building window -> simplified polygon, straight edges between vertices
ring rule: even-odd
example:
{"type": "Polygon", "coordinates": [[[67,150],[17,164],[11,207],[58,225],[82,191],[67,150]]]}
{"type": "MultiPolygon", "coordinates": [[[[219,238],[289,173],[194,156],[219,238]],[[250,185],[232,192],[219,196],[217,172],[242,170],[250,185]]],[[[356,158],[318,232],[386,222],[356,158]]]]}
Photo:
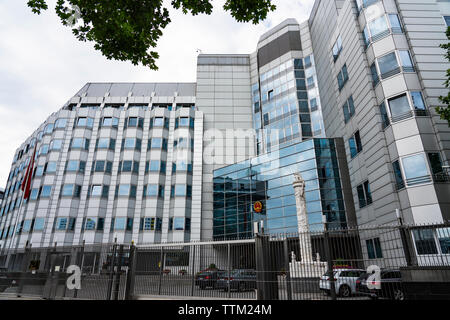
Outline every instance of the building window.
{"type": "Polygon", "coordinates": [[[357,190],[359,202],[359,207],[362,208],[372,203],[372,199],[369,182],[367,181],[366,181],[362,184],[357,186],[357,190]]]}
{"type": "Polygon", "coordinates": [[[450,16],[443,16],[444,19],[447,27],[449,27],[450,25],[450,16]]]}
{"type": "Polygon", "coordinates": [[[174,161],[172,168],[172,172],[192,172],[192,164],[190,163],[186,163],[186,161],[178,161],[175,163],[174,161]]]}
{"type": "Polygon", "coordinates": [[[399,161],[397,160],[392,163],[396,182],[396,189],[399,190],[405,187],[405,185],[403,177],[401,170],[399,161]]]}
{"type": "Polygon", "coordinates": [[[141,150],[141,139],[135,138],[126,138],[122,140],[122,150],[126,149],[130,149],[141,150]]]}
{"type": "Polygon", "coordinates": [[[438,174],[443,172],[443,169],[440,154],[438,153],[428,153],[428,158],[430,165],[431,170],[434,175],[438,174]]]}
{"type": "Polygon", "coordinates": [[[115,195],[116,197],[120,196],[121,197],[125,197],[136,198],[136,187],[135,185],[121,184],[116,186],[116,190],[115,195]]]}
{"type": "Polygon", "coordinates": [[[344,118],[346,124],[355,113],[354,104],[352,96],[351,95],[343,106],[344,118]]]}
{"type": "Polygon", "coordinates": [[[97,197],[108,198],[109,190],[109,186],[105,185],[91,185],[89,189],[88,196],[89,197],[97,197]]]}
{"type": "Polygon", "coordinates": [[[431,178],[429,174],[424,154],[418,154],[402,158],[402,163],[407,185],[411,186],[419,184],[431,182],[431,178]]]}
{"type": "Polygon", "coordinates": [[[72,197],[79,198],[81,193],[81,187],[80,185],[68,184],[64,184],[62,188],[61,195],[61,196],[68,197],[72,197]]]}
{"type": "Polygon", "coordinates": [[[63,118],[59,119],[55,122],[55,129],[61,129],[65,128],[67,123],[67,119],[63,118]]]}
{"type": "Polygon", "coordinates": [[[48,144],[45,144],[41,145],[41,146],[39,150],[39,155],[43,155],[48,154],[49,146],[48,144]]]}
{"type": "Polygon", "coordinates": [[[349,143],[351,158],[353,158],[363,150],[362,144],[359,131],[356,131],[354,135],[349,139],[349,143]]]}
{"type": "Polygon", "coordinates": [[[52,173],[56,173],[57,163],[58,162],[52,161],[51,162],[47,162],[44,167],[44,173],[47,174],[52,173]]]}
{"type": "Polygon", "coordinates": [[[148,145],[148,149],[161,149],[165,151],[167,151],[167,139],[163,138],[155,137],[150,139],[149,140],[148,145]]]}
{"type": "Polygon", "coordinates": [[[151,120],[153,121],[150,121],[150,128],[155,127],[163,128],[163,127],[167,129],[169,128],[169,119],[167,119],[163,117],[156,117],[151,120]]]}
{"type": "Polygon", "coordinates": [[[156,160],[152,160],[148,162],[147,161],[145,171],[148,172],[156,172],[165,174],[166,172],[166,162],[164,161],[156,160]]]}
{"type": "Polygon", "coordinates": [[[96,144],[96,150],[101,149],[106,149],[113,150],[115,149],[116,141],[115,139],[105,138],[98,138],[96,144]]]}
{"type": "Polygon", "coordinates": [[[47,124],[44,129],[44,135],[48,134],[52,134],[54,126],[54,124],[52,123],[48,124],[47,124]]]}
{"type": "Polygon", "coordinates": [[[370,239],[366,240],[366,245],[369,259],[374,259],[383,258],[380,240],[379,238],[373,238],[375,239],[370,239]]]}
{"type": "Polygon", "coordinates": [[[395,52],[391,52],[391,53],[385,55],[379,58],[377,58],[378,66],[380,71],[381,79],[385,79],[391,76],[400,72],[400,69],[397,60],[395,52]]]}
{"type": "Polygon", "coordinates": [[[392,33],[393,34],[403,33],[403,29],[402,29],[398,15],[394,14],[390,14],[386,15],[383,15],[369,22],[365,27],[363,33],[364,33],[364,37],[366,48],[373,42],[380,40],[385,37],[392,33]]]}
{"type": "Polygon", "coordinates": [[[143,123],[144,119],[142,118],[134,117],[130,117],[125,121],[125,125],[124,128],[130,127],[131,128],[143,128],[143,123]]]}
{"type": "Polygon", "coordinates": [[[176,184],[171,187],[171,197],[185,197],[190,198],[192,195],[192,186],[183,184],[176,184]]]}
{"type": "Polygon", "coordinates": [[[146,197],[164,197],[164,187],[160,185],[156,184],[149,184],[144,186],[143,196],[146,197]]]}
{"type": "Polygon", "coordinates": [[[124,161],[120,161],[119,166],[119,173],[122,172],[126,172],[139,173],[139,162],[137,161],[126,160],[124,161]]]}
{"type": "Polygon", "coordinates": [[[415,111],[416,116],[425,116],[428,114],[427,109],[425,105],[423,97],[421,92],[419,91],[412,91],[411,93],[410,91],[412,101],[415,111]]]}
{"type": "Polygon", "coordinates": [[[339,56],[339,55],[343,48],[342,47],[342,40],[340,35],[339,35],[334,45],[332,50],[334,62],[336,61],[339,56]]]}
{"type": "Polygon", "coordinates": [[[44,166],[37,166],[34,173],[35,176],[38,177],[42,176],[44,172],[44,166]]]}
{"type": "Polygon", "coordinates": [[[89,148],[89,144],[90,140],[85,138],[73,138],[72,141],[71,145],[71,149],[81,149],[88,150],[89,148]]]}
{"type": "Polygon", "coordinates": [[[54,151],[58,151],[61,150],[63,142],[63,140],[61,139],[55,139],[51,141],[49,146],[50,150],[54,151]]]}
{"type": "Polygon", "coordinates": [[[32,230],[35,231],[42,231],[44,229],[44,225],[45,219],[43,218],[36,218],[32,224],[32,230]]]}
{"type": "Polygon", "coordinates": [[[131,218],[121,217],[117,217],[112,219],[112,226],[113,226],[112,230],[122,230],[131,231],[133,226],[133,219],[131,218]]]}
{"type": "Polygon", "coordinates": [[[415,242],[417,253],[419,255],[433,254],[437,254],[438,252],[434,235],[434,233],[433,229],[415,229],[417,230],[413,230],[413,234],[415,242]]]}
{"type": "Polygon", "coordinates": [[[411,111],[411,110],[408,99],[406,94],[403,94],[396,97],[389,99],[388,98],[388,103],[391,115],[392,121],[394,122],[402,120],[412,116],[411,111]]]}
{"type": "Polygon", "coordinates": [[[384,129],[390,125],[390,122],[389,117],[386,110],[385,104],[383,101],[382,104],[378,107],[380,108],[380,112],[382,119],[382,125],[383,129],[384,129]]]}
{"type": "Polygon", "coordinates": [[[114,117],[104,117],[101,123],[101,126],[104,127],[111,127],[116,128],[118,127],[119,119],[114,117]]]}
{"type": "Polygon", "coordinates": [[[346,64],[344,64],[342,68],[337,77],[338,84],[339,90],[340,91],[342,90],[348,80],[348,74],[346,64]]]}
{"type": "Polygon", "coordinates": [[[81,127],[92,128],[93,126],[94,119],[93,118],[83,117],[78,117],[75,123],[76,128],[77,127],[81,127]]]}
{"type": "Polygon", "coordinates": [[[84,173],[85,171],[86,162],[84,161],[72,160],[68,160],[66,166],[66,172],[79,172],[84,173]]]}

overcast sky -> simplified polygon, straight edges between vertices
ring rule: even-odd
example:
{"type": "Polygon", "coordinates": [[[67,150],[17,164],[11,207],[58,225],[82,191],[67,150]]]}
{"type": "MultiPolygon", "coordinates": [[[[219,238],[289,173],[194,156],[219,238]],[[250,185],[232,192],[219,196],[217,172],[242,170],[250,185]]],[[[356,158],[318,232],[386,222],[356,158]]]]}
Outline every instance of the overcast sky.
{"type": "MultiPolygon", "coordinates": [[[[134,66],[128,62],[109,61],[93,48],[93,44],[76,41],[70,29],[61,25],[54,11],[55,0],[48,0],[49,10],[40,15],[32,14],[26,4],[27,0],[0,0],[0,188],[5,188],[14,152],[52,112],[56,111],[80,89],[86,82],[195,82],[197,48],[204,53],[250,53],[254,51],[260,35],[287,18],[296,18],[300,23],[308,19],[314,0],[274,0],[278,10],[270,14],[267,19],[258,25],[238,23],[222,9],[223,0],[214,1],[215,7],[213,14],[197,16],[185,15],[180,11],[170,10],[172,21],[164,31],[157,48],[161,58],[157,61],[160,70],[152,71],[141,66],[134,66]]],[[[170,1],[165,1],[167,7],[170,7],[170,1]]]]}

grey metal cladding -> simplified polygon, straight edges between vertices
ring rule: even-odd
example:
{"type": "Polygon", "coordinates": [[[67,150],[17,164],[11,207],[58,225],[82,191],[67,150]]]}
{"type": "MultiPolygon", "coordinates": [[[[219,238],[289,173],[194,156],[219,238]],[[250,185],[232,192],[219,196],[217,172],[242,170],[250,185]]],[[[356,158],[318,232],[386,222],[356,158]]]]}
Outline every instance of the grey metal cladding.
{"type": "Polygon", "coordinates": [[[150,97],[154,91],[156,96],[174,96],[175,91],[180,96],[195,96],[196,90],[196,83],[88,83],[74,96],[103,97],[108,93],[110,97],[127,97],[130,91],[132,92],[132,96],[143,96],[150,97]]]}
{"type": "Polygon", "coordinates": [[[109,96],[114,97],[124,97],[128,96],[128,93],[132,90],[133,84],[134,83],[113,83],[110,88],[109,91],[109,96]]]}
{"type": "Polygon", "coordinates": [[[227,54],[217,54],[219,55],[211,54],[202,54],[198,56],[197,64],[200,65],[250,65],[250,55],[244,54],[233,55],[227,54]]]}
{"type": "Polygon", "coordinates": [[[156,91],[155,90],[155,83],[135,83],[132,90],[132,95],[135,96],[151,96],[152,92],[156,91]]]}
{"type": "Polygon", "coordinates": [[[280,31],[286,27],[290,26],[294,26],[299,27],[299,24],[297,20],[293,18],[290,18],[286,19],[282,22],[265,33],[260,37],[258,43],[260,43],[266,39],[280,31]]]}
{"type": "Polygon", "coordinates": [[[298,51],[302,50],[300,34],[299,31],[290,31],[285,33],[279,37],[265,45],[258,50],[258,64],[260,68],[265,65],[290,51],[298,51]]]}

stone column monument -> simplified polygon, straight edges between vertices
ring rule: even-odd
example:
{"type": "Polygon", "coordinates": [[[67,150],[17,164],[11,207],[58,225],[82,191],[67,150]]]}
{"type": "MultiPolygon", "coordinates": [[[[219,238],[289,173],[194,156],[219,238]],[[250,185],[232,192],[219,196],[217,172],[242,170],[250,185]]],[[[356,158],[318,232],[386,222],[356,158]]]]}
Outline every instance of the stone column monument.
{"type": "Polygon", "coordinates": [[[312,252],[311,241],[309,233],[308,222],[308,218],[306,210],[305,187],[305,182],[300,174],[301,173],[294,173],[294,180],[293,185],[295,193],[297,213],[298,225],[298,229],[300,241],[301,262],[312,262],[312,252]]]}
{"type": "MultiPolygon", "coordinates": [[[[325,272],[327,267],[325,262],[320,262],[320,257],[317,261],[313,261],[313,257],[311,241],[309,230],[308,218],[306,209],[305,186],[305,182],[300,173],[294,173],[294,179],[293,186],[296,200],[297,216],[298,222],[299,242],[301,258],[301,261],[296,261],[296,256],[292,251],[291,256],[292,260],[290,264],[291,278],[316,278],[321,276],[325,272]]],[[[319,257],[318,253],[315,257],[319,257]]]]}

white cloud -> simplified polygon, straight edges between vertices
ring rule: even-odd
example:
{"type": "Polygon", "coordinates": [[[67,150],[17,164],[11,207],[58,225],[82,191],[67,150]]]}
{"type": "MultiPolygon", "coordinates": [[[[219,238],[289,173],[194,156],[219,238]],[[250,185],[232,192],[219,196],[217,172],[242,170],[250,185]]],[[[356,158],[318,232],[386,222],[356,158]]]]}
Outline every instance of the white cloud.
{"type": "MultiPolygon", "coordinates": [[[[314,0],[276,0],[277,10],[269,15],[265,21],[257,25],[238,23],[221,8],[225,0],[214,1],[215,8],[212,16],[202,15],[194,17],[175,10],[170,11],[172,21],[166,29],[158,44],[157,50],[161,56],[158,61],[159,71],[153,71],[141,66],[134,66],[130,63],[107,60],[99,52],[94,50],[92,43],[83,43],[76,40],[69,29],[61,25],[57,16],[53,11],[55,0],[49,0],[49,10],[40,15],[32,14],[24,1],[1,1],[0,7],[0,148],[2,155],[0,159],[0,187],[5,187],[14,152],[23,142],[52,112],[56,111],[87,82],[195,82],[197,48],[204,53],[250,53],[254,51],[260,35],[287,18],[295,18],[300,22],[306,20],[313,5],[314,0]]],[[[165,0],[166,6],[170,6],[170,0],[165,0]]]]}

